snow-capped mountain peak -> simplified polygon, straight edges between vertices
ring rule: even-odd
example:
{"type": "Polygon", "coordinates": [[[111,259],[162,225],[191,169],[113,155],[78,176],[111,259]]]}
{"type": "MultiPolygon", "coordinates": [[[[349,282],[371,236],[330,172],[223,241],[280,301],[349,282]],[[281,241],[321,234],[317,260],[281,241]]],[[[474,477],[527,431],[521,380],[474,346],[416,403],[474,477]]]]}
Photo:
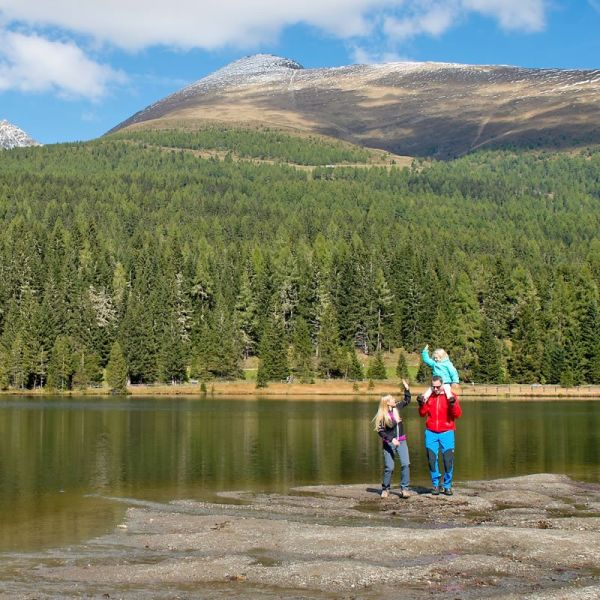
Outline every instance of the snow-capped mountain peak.
{"type": "Polygon", "coordinates": [[[263,125],[336,137],[357,144],[405,155],[450,158],[481,148],[513,147],[538,148],[565,148],[600,143],[600,70],[535,69],[503,65],[470,65],[430,62],[401,62],[365,65],[349,65],[330,68],[304,68],[293,60],[271,55],[260,54],[242,58],[143,109],[112,129],[111,133],[131,126],[150,127],[161,126],[178,127],[187,122],[191,128],[207,123],[263,125]]]}
{"type": "Polygon", "coordinates": [[[5,120],[0,120],[0,149],[10,149],[15,147],[38,146],[41,145],[34,140],[26,133],[21,129],[5,120]]]}

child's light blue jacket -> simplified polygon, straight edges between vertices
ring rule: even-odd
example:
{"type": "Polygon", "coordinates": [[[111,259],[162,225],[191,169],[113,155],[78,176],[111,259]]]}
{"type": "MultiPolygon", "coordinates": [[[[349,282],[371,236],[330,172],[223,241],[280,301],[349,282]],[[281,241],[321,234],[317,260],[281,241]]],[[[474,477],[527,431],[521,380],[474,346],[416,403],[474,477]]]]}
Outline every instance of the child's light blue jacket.
{"type": "Polygon", "coordinates": [[[444,384],[459,383],[459,376],[457,371],[452,362],[448,359],[438,362],[432,359],[429,354],[428,350],[424,348],[421,355],[424,363],[431,367],[432,371],[432,376],[437,376],[441,377],[444,384]]]}

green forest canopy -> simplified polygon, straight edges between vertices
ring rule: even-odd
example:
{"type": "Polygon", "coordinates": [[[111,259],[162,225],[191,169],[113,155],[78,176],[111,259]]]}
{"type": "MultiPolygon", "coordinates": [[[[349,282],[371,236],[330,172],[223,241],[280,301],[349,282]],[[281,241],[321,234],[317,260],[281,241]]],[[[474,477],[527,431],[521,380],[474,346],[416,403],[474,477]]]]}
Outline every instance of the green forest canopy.
{"type": "MultiPolygon", "coordinates": [[[[25,388],[47,385],[60,389],[99,383],[117,341],[131,382],[182,381],[188,378],[239,377],[242,357],[261,354],[265,380],[295,373],[303,378],[347,376],[351,369],[351,351],[418,350],[426,343],[446,348],[465,381],[486,382],[600,383],[598,292],[600,274],[600,151],[592,148],[577,155],[504,151],[476,153],[451,162],[415,163],[414,168],[347,166],[301,170],[289,164],[254,164],[250,161],[198,157],[187,150],[165,151],[164,133],[122,133],[92,142],[3,151],[0,158],[0,385],[25,388]]],[[[335,144],[303,143],[289,136],[232,131],[218,145],[239,157],[258,140],[264,157],[316,166],[361,158],[336,153],[335,144]]],[[[182,148],[215,147],[214,137],[180,133],[173,138],[182,148]]]]}
{"type": "Polygon", "coordinates": [[[369,163],[370,154],[366,149],[347,143],[341,143],[313,136],[299,137],[268,128],[262,128],[257,130],[247,129],[232,129],[225,126],[205,126],[192,132],[177,128],[153,130],[128,130],[113,134],[111,138],[160,147],[200,150],[213,150],[231,153],[239,157],[281,161],[302,165],[324,165],[340,163],[369,163]]]}

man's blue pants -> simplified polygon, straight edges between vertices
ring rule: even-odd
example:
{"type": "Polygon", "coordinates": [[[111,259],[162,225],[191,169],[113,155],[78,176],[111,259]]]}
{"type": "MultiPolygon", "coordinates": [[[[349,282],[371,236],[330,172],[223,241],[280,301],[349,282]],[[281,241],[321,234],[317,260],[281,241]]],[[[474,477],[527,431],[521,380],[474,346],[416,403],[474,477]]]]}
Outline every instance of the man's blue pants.
{"type": "Polygon", "coordinates": [[[431,479],[433,486],[436,487],[440,485],[441,474],[438,465],[438,452],[441,451],[444,468],[443,487],[446,489],[452,486],[454,463],[455,432],[452,430],[439,433],[426,429],[425,432],[425,444],[428,460],[431,479]]]}

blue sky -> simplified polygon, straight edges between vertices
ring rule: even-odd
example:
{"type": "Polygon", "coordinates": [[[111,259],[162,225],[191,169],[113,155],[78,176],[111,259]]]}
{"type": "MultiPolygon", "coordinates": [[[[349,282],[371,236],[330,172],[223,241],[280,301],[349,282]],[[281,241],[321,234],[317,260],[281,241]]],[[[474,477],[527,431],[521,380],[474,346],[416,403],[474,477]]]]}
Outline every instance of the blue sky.
{"type": "Polygon", "coordinates": [[[508,64],[535,68],[600,69],[600,0],[306,0],[290,2],[279,0],[173,0],[159,3],[141,0],[0,0],[0,117],[16,125],[43,144],[96,138],[139,110],[236,59],[255,53],[270,53],[294,59],[307,67],[326,67],[350,64],[409,60],[488,64],[508,64]]]}

